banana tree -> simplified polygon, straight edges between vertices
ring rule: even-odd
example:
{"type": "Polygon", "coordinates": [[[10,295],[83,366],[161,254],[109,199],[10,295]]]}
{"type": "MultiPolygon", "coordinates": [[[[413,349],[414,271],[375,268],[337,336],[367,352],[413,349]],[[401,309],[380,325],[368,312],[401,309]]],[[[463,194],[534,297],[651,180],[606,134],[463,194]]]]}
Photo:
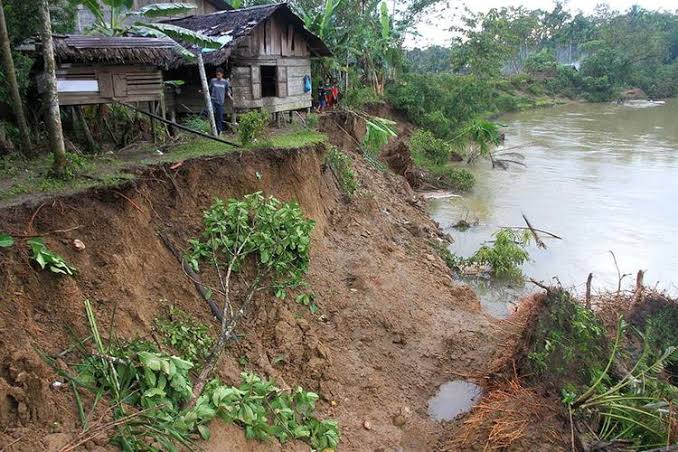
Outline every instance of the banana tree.
{"type": "Polygon", "coordinates": [[[82,5],[90,11],[95,18],[95,23],[87,33],[109,36],[147,36],[161,38],[169,38],[180,43],[178,49],[186,60],[197,60],[198,69],[205,99],[205,104],[212,134],[216,136],[217,131],[202,54],[203,49],[217,49],[223,46],[220,42],[206,35],[181,27],[169,24],[152,22],[148,20],[186,14],[197,7],[192,3],[165,3],[151,4],[135,10],[130,9],[133,5],[133,0],[101,0],[100,4],[98,0],[72,0],[74,4],[82,5]],[[184,46],[197,47],[197,57],[184,46]],[[104,10],[107,6],[109,11],[104,10]]]}

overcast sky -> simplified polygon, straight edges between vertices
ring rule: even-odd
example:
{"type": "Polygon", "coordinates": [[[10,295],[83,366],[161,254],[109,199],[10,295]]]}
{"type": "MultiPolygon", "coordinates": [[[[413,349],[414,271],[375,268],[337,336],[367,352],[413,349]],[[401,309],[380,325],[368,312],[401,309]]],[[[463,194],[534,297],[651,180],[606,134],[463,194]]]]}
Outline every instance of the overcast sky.
{"type": "MultiPolygon", "coordinates": [[[[532,9],[540,8],[548,10],[552,9],[554,2],[547,0],[481,0],[461,1],[449,0],[449,8],[446,8],[441,4],[436,13],[425,16],[418,28],[419,36],[408,36],[405,43],[407,47],[425,47],[433,44],[448,45],[452,35],[449,31],[450,26],[455,22],[455,15],[464,11],[463,5],[467,5],[471,9],[475,11],[486,11],[492,8],[497,8],[513,6],[522,6],[532,9]]],[[[624,11],[635,4],[647,9],[661,9],[673,11],[678,9],[678,0],[608,0],[604,2],[593,0],[569,0],[565,2],[567,9],[573,12],[581,11],[586,14],[591,13],[597,4],[606,3],[614,10],[624,11]]]]}

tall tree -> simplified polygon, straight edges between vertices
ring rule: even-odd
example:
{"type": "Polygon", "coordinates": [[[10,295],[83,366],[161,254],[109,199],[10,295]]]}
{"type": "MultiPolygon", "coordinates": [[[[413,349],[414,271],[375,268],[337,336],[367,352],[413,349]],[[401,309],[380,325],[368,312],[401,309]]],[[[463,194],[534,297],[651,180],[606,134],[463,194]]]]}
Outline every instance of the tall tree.
{"type": "Polygon", "coordinates": [[[66,161],[65,147],[62,127],[56,77],[56,66],[53,43],[50,13],[48,0],[41,0],[39,5],[41,21],[41,37],[44,65],[45,101],[48,107],[47,121],[50,149],[53,153],[54,157],[53,172],[57,177],[63,177],[65,174],[67,159],[66,161]]]}
{"type": "Polygon", "coordinates": [[[26,154],[32,153],[32,145],[30,137],[30,133],[24,112],[16,75],[16,71],[12,54],[2,0],[0,0],[0,45],[2,53],[2,59],[6,74],[7,82],[21,139],[21,145],[22,151],[26,154]]]}

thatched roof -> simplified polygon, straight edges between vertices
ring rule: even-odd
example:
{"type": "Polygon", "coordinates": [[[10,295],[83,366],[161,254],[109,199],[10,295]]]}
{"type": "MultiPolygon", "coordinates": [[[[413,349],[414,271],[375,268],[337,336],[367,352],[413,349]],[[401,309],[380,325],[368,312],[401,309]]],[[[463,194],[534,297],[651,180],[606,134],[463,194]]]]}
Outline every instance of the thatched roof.
{"type": "Polygon", "coordinates": [[[261,23],[275,14],[294,26],[297,32],[302,33],[310,46],[311,54],[316,57],[331,56],[331,52],[321,39],[305,28],[303,20],[296,15],[285,2],[280,4],[267,5],[223,11],[206,15],[195,15],[180,19],[165,21],[167,23],[189,29],[214,38],[223,42],[223,46],[218,50],[204,53],[205,63],[213,65],[221,65],[225,63],[231,52],[237,45],[239,40],[247,36],[261,23]]]}
{"type": "Polygon", "coordinates": [[[139,64],[150,65],[167,68],[176,65],[181,57],[177,50],[178,44],[169,38],[125,37],[113,37],[70,35],[54,35],[54,42],[55,57],[59,63],[93,63],[116,64],[139,64]]]}

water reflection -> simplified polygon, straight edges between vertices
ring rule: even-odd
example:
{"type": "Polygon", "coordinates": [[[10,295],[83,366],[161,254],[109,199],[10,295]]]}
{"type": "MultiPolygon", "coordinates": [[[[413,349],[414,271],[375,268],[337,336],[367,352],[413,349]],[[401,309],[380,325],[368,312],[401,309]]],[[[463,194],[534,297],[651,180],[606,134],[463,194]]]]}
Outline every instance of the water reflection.
{"type": "Polygon", "coordinates": [[[460,219],[479,220],[480,225],[464,232],[448,229],[456,241],[450,250],[461,256],[469,256],[501,226],[525,226],[520,213],[525,213],[535,227],[548,230],[562,236],[564,240],[546,240],[548,250],[529,247],[532,261],[524,266],[526,274],[537,279],[549,280],[556,275],[566,286],[582,287],[589,272],[594,272],[594,288],[616,287],[617,275],[609,250],[614,250],[623,272],[634,272],[639,269],[647,269],[646,282],[661,281],[660,287],[675,291],[678,283],[678,245],[674,244],[674,234],[678,226],[678,102],[674,100],[662,105],[635,104],[629,105],[595,104],[573,105],[508,115],[501,121],[507,125],[506,145],[524,154],[527,168],[513,167],[507,171],[492,170],[487,162],[480,161],[473,169],[477,182],[474,192],[462,198],[435,199],[430,201],[432,215],[444,227],[449,227],[460,219]]]}

